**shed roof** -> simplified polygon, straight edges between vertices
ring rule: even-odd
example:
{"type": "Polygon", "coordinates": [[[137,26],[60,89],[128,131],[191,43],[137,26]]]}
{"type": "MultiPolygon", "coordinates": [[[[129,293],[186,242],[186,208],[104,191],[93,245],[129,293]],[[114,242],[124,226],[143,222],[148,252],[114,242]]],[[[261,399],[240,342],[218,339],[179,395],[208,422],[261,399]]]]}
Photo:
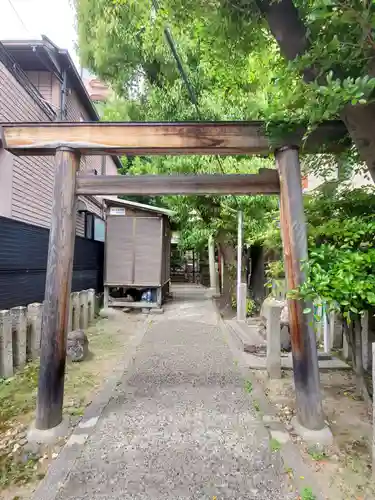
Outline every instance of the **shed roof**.
{"type": "Polygon", "coordinates": [[[137,208],[141,210],[157,213],[171,217],[174,215],[174,211],[164,208],[141,203],[128,200],[121,199],[115,196],[106,195],[108,196],[103,196],[103,200],[106,202],[107,206],[127,206],[130,208],[137,208]]]}

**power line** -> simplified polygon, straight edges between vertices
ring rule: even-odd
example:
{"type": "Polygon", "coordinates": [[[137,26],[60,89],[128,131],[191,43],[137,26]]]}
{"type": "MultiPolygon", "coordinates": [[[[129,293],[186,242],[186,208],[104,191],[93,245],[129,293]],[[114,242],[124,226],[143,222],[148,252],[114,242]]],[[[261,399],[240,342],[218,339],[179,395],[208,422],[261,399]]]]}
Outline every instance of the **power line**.
{"type": "MultiPolygon", "coordinates": [[[[173,36],[169,27],[165,26],[163,31],[168,45],[169,46],[176,63],[178,70],[183,81],[186,87],[190,100],[194,107],[199,120],[202,121],[202,115],[200,111],[197,98],[193,87],[185,70],[181,59],[178,52],[173,36]]],[[[217,161],[222,174],[226,173],[220,156],[216,155],[215,157],[217,161]]],[[[152,4],[156,12],[158,9],[158,4],[157,0],[152,0],[152,4]]],[[[239,204],[236,196],[231,195],[236,203],[237,208],[239,208],[239,204]]]]}
{"type": "Polygon", "coordinates": [[[22,18],[16,9],[12,2],[12,0],[8,0],[8,2],[14,12],[24,28],[28,33],[29,31],[24,22],[22,18]]]}

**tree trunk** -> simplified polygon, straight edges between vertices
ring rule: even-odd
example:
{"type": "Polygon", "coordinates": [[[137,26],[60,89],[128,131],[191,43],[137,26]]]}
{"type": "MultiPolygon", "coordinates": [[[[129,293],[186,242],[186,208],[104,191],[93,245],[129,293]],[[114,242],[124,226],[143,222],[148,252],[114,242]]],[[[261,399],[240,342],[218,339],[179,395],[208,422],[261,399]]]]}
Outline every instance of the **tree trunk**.
{"type": "Polygon", "coordinates": [[[355,375],[356,383],[356,395],[368,403],[371,401],[365,377],[362,354],[362,334],[361,319],[358,315],[349,326],[345,323],[344,331],[347,337],[348,343],[351,349],[352,355],[353,370],[355,375]]]}
{"type": "Polygon", "coordinates": [[[375,128],[375,103],[371,103],[364,105],[346,105],[340,114],[341,118],[345,124],[351,137],[359,152],[361,158],[367,165],[369,173],[375,182],[375,136],[374,132],[375,128]]]}
{"type": "MultiPolygon", "coordinates": [[[[291,61],[308,50],[309,46],[306,30],[306,28],[299,15],[299,11],[294,5],[292,0],[257,0],[257,4],[260,11],[268,23],[269,27],[279,46],[281,52],[287,60],[291,61]]],[[[367,165],[371,177],[375,182],[375,135],[373,132],[375,129],[375,103],[362,105],[358,104],[354,105],[349,104],[344,107],[340,115],[347,128],[350,135],[359,152],[361,158],[367,165]]],[[[303,76],[306,83],[313,81],[318,75],[317,68],[306,68],[303,72],[303,76]]],[[[368,74],[373,77],[375,73],[374,68],[369,67],[368,74]]],[[[325,82],[325,75],[322,75],[322,81],[325,82]]]]}
{"type": "Polygon", "coordinates": [[[227,240],[224,232],[219,232],[217,239],[218,247],[224,261],[224,278],[222,294],[221,305],[222,310],[232,311],[232,298],[235,294],[236,274],[236,250],[233,244],[227,240]]]}

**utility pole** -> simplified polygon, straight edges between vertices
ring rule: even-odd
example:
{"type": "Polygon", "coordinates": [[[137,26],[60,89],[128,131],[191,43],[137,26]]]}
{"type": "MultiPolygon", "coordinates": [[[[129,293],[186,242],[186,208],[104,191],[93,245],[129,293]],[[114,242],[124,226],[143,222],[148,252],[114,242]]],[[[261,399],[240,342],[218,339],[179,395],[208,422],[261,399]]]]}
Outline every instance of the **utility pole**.
{"type": "Polygon", "coordinates": [[[242,264],[243,242],[243,212],[239,209],[238,213],[237,246],[237,311],[237,321],[244,321],[246,318],[246,297],[247,293],[246,288],[246,284],[242,284],[242,264]]]}
{"type": "Polygon", "coordinates": [[[208,248],[209,264],[210,286],[211,292],[214,294],[218,293],[217,272],[216,273],[215,260],[215,243],[213,238],[211,234],[208,240],[208,248]]]}

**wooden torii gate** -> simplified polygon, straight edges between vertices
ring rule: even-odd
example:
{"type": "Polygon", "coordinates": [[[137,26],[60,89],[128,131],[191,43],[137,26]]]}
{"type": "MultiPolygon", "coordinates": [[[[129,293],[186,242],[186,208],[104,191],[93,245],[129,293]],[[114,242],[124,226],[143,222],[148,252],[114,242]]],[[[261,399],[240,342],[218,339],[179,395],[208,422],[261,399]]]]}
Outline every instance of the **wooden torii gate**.
{"type": "MultiPolygon", "coordinates": [[[[323,145],[326,152],[343,150],[348,140],[344,125],[340,122],[327,122],[322,124],[303,142],[304,128],[299,128],[276,143],[272,143],[264,132],[264,124],[259,122],[125,123],[48,123],[1,123],[0,146],[14,154],[32,156],[55,155],[55,175],[42,330],[41,353],[35,428],[42,430],[53,428],[62,421],[67,332],[75,235],[76,195],[123,195],[146,194],[152,195],[187,194],[203,195],[214,194],[280,194],[280,216],[284,258],[288,291],[297,288],[304,280],[301,264],[307,257],[307,241],[302,196],[299,148],[303,145],[304,152],[320,152],[323,145]],[[201,155],[205,154],[234,155],[263,154],[268,155],[274,151],[277,170],[264,169],[255,175],[181,175],[159,176],[91,176],[78,174],[81,155],[127,154],[136,155],[201,155]]],[[[324,421],[320,393],[316,343],[311,314],[303,314],[305,304],[301,301],[288,299],[297,411],[299,423],[310,429],[323,429],[324,421]]]]}

